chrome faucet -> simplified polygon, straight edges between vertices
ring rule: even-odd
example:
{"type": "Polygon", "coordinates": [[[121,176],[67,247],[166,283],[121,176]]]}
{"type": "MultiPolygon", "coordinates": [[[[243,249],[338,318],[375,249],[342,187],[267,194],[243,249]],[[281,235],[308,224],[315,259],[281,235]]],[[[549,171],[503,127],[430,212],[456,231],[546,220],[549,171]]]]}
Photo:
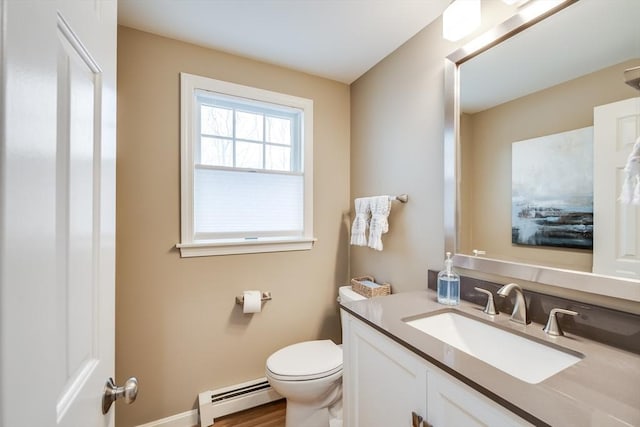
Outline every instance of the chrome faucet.
{"type": "Polygon", "coordinates": [[[514,283],[510,283],[502,287],[497,291],[497,295],[504,297],[508,296],[513,289],[516,293],[516,298],[514,307],[511,316],[510,320],[518,323],[526,325],[527,323],[526,303],[522,289],[520,286],[514,283]]]}

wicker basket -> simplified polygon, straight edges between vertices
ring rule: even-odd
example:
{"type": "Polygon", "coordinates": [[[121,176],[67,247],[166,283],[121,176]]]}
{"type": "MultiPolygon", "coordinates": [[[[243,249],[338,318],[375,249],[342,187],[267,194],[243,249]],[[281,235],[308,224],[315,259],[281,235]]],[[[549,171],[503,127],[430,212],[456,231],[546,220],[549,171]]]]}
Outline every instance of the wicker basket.
{"type": "Polygon", "coordinates": [[[368,298],[376,296],[385,296],[391,294],[391,285],[387,283],[380,284],[376,283],[379,286],[375,287],[368,286],[362,282],[369,281],[375,283],[374,277],[368,276],[363,276],[351,279],[351,282],[353,291],[359,294],[368,298]]]}

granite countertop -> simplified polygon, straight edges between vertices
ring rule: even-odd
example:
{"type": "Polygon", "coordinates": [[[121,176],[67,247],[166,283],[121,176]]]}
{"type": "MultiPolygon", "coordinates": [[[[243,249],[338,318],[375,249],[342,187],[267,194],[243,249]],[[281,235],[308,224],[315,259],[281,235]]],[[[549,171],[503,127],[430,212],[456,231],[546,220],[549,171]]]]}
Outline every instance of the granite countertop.
{"type": "Polygon", "coordinates": [[[510,314],[501,313],[496,316],[489,316],[482,312],[482,307],[462,300],[459,306],[450,307],[438,304],[434,290],[401,293],[365,300],[340,303],[344,309],[431,363],[437,366],[535,425],[594,427],[609,426],[640,426],[640,356],[568,333],[562,337],[549,337],[542,331],[543,325],[532,323],[525,326],[509,321],[510,314]],[[531,337],[535,340],[583,354],[584,359],[537,384],[531,384],[518,379],[404,323],[402,319],[451,309],[459,311],[520,335],[531,337]]]}

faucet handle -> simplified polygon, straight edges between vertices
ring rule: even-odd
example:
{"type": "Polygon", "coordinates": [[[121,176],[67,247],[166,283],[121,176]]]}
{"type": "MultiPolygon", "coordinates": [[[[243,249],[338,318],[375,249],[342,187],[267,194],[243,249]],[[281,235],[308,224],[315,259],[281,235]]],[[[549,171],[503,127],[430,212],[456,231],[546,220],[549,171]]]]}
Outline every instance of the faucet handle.
{"type": "Polygon", "coordinates": [[[497,315],[498,313],[497,309],[495,307],[495,303],[493,294],[488,290],[482,288],[476,287],[474,289],[482,293],[486,294],[488,298],[487,301],[486,305],[483,311],[485,313],[491,315],[497,315]]]}
{"type": "Polygon", "coordinates": [[[546,325],[543,329],[546,334],[554,336],[563,336],[564,334],[558,323],[557,318],[557,313],[559,313],[576,316],[578,313],[574,311],[560,308],[555,308],[550,311],[548,320],[546,325]]]}

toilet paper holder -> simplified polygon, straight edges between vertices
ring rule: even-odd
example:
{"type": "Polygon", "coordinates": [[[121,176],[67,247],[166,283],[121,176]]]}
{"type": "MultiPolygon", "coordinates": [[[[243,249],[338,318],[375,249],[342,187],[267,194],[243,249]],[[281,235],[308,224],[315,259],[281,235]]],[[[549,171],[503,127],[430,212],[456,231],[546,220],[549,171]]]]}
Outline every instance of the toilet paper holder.
{"type": "MultiPolygon", "coordinates": [[[[270,291],[263,291],[261,297],[261,301],[267,301],[272,299],[272,296],[270,291]]],[[[244,303],[244,296],[236,296],[235,299],[236,304],[241,305],[245,304],[244,303]]]]}

